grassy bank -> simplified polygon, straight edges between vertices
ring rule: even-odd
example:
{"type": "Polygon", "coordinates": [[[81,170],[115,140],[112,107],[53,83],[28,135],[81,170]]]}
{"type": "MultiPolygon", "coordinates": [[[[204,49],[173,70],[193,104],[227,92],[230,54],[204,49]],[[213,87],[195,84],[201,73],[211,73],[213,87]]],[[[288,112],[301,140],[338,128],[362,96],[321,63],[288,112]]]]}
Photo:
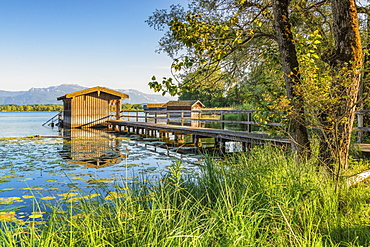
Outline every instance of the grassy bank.
{"type": "Polygon", "coordinates": [[[166,175],[159,183],[142,182],[129,189],[121,188],[104,195],[96,202],[86,199],[78,201],[70,200],[53,207],[51,215],[43,217],[45,222],[22,224],[11,221],[1,223],[0,242],[4,246],[230,246],[370,246],[370,230],[369,187],[365,184],[350,188],[342,187],[338,193],[334,193],[334,185],[330,177],[311,162],[297,165],[293,156],[271,148],[253,150],[253,154],[233,156],[221,161],[208,159],[200,177],[183,177],[181,171],[181,164],[175,162],[166,175]]]}

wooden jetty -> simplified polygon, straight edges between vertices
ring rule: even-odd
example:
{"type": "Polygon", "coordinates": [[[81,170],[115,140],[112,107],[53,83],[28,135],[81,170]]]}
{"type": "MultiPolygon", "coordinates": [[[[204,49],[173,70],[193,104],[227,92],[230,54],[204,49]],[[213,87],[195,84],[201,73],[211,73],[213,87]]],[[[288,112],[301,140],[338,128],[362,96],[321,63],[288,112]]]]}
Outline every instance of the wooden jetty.
{"type": "Polygon", "coordinates": [[[107,122],[110,129],[122,132],[127,132],[139,134],[148,137],[155,137],[159,138],[172,136],[175,144],[181,135],[191,135],[194,146],[201,147],[201,138],[214,138],[215,147],[224,150],[226,142],[240,142],[244,150],[254,145],[259,144],[269,143],[281,146],[291,146],[292,144],[289,139],[278,136],[272,136],[265,133],[251,132],[251,126],[259,123],[250,120],[252,111],[238,111],[234,110],[220,111],[213,110],[209,111],[188,111],[182,110],[180,111],[151,111],[141,112],[137,111],[123,112],[122,120],[108,120],[107,122]],[[248,116],[247,121],[232,121],[224,119],[224,115],[228,113],[242,113],[248,116]],[[237,124],[242,124],[246,125],[246,131],[229,130],[224,128],[226,123],[237,124]],[[210,128],[206,128],[202,126],[205,122],[220,123],[222,129],[210,128]],[[215,118],[202,118],[206,114],[210,115],[215,118]]]}
{"type": "Polygon", "coordinates": [[[162,124],[125,121],[121,120],[109,120],[108,122],[114,130],[125,132],[131,132],[148,136],[157,136],[159,137],[170,134],[174,135],[176,143],[177,135],[183,134],[192,135],[194,145],[198,147],[200,138],[215,138],[216,145],[222,148],[227,141],[236,142],[242,142],[244,147],[249,147],[254,144],[273,143],[280,145],[290,145],[291,143],[288,139],[277,136],[273,137],[266,134],[245,132],[243,131],[226,130],[197,127],[162,124]]]}
{"type": "MultiPolygon", "coordinates": [[[[243,148],[247,148],[257,144],[269,143],[282,146],[292,146],[293,144],[290,139],[279,136],[272,136],[262,132],[253,131],[253,126],[261,126],[261,123],[253,121],[252,114],[255,112],[251,110],[213,110],[179,111],[164,110],[160,111],[127,111],[121,112],[121,120],[107,120],[109,128],[119,131],[130,132],[147,136],[162,137],[166,135],[172,135],[175,143],[179,135],[192,135],[194,145],[199,147],[200,138],[215,138],[215,146],[223,149],[225,146],[225,142],[242,142],[243,148]],[[244,114],[247,120],[236,121],[232,120],[225,120],[225,115],[229,113],[244,114]],[[225,124],[236,124],[245,126],[243,131],[238,131],[225,129],[225,124]],[[220,129],[212,128],[205,128],[204,123],[220,123],[220,129]],[[203,118],[204,115],[214,116],[214,118],[203,118]]],[[[359,137],[356,144],[360,151],[366,156],[370,156],[370,144],[362,144],[362,137],[364,132],[369,132],[370,128],[364,127],[362,121],[358,121],[358,126],[354,127],[359,137]]],[[[360,111],[355,114],[360,118],[367,114],[370,114],[370,111],[360,111]]],[[[267,125],[278,127],[282,125],[279,123],[268,123],[267,125]]]]}

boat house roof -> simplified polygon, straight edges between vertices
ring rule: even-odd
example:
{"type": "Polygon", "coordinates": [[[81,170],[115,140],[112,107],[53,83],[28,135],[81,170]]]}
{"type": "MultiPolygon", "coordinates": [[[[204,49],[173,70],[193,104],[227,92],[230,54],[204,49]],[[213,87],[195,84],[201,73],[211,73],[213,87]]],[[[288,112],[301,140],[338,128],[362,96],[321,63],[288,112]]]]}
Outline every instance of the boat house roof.
{"type": "Polygon", "coordinates": [[[98,86],[95,87],[86,89],[70,93],[63,96],[57,98],[57,100],[61,100],[69,98],[72,98],[77,96],[84,95],[95,92],[98,92],[99,95],[101,91],[102,92],[112,95],[113,95],[122,99],[129,98],[129,96],[128,95],[117,91],[102,87],[98,86]]]}
{"type": "Polygon", "coordinates": [[[187,106],[192,107],[196,105],[196,104],[200,104],[202,108],[203,107],[206,107],[198,100],[184,100],[180,101],[170,101],[163,105],[163,107],[174,106],[187,106]]]}

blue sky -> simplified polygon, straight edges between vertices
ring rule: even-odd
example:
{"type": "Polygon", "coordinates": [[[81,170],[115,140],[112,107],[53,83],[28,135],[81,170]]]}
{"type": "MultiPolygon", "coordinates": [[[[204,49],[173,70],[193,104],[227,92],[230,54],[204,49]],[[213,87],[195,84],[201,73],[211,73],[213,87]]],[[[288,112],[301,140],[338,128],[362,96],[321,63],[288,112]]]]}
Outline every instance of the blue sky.
{"type": "Polygon", "coordinates": [[[8,90],[12,91],[27,90],[33,87],[45,87],[68,83],[90,87],[99,85],[115,89],[135,89],[145,92],[153,92],[147,85],[154,74],[159,78],[163,76],[170,76],[170,70],[171,60],[164,54],[155,53],[159,39],[163,33],[153,30],[144,21],[157,9],[167,8],[172,4],[177,3],[186,4],[188,0],[21,0],[0,0],[0,90],[8,90]]]}

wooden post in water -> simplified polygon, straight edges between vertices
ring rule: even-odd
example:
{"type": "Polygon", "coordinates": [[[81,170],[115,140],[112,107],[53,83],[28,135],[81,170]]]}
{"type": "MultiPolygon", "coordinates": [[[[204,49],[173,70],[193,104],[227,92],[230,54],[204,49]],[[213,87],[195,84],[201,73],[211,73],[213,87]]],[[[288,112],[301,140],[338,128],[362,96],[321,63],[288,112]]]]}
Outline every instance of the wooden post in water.
{"type": "MultiPolygon", "coordinates": [[[[248,114],[247,112],[247,121],[250,122],[252,118],[251,115],[253,114],[249,112],[248,114]]],[[[251,123],[247,124],[247,132],[251,132],[251,124],[249,124],[251,123]]]]}
{"type": "MultiPolygon", "coordinates": [[[[221,112],[220,119],[222,121],[224,121],[224,114],[225,113],[221,112]]],[[[221,128],[222,130],[226,127],[225,126],[224,122],[221,122],[221,128]]]]}
{"type": "Polygon", "coordinates": [[[225,153],[225,143],[222,138],[216,138],[215,141],[215,148],[218,148],[220,152],[221,153],[225,153]]]}
{"type": "MultiPolygon", "coordinates": [[[[199,112],[198,119],[201,120],[202,118],[202,112],[199,112]]],[[[198,121],[198,126],[196,127],[202,127],[201,122],[202,121],[198,121]]]]}
{"type": "Polygon", "coordinates": [[[120,118],[120,112],[121,102],[120,100],[116,100],[115,103],[115,109],[116,107],[115,112],[116,121],[117,120],[121,119],[120,118]]]}
{"type": "Polygon", "coordinates": [[[173,134],[174,136],[174,145],[175,147],[178,142],[178,134],[174,132],[173,134]]]}
{"type": "Polygon", "coordinates": [[[197,135],[193,135],[193,141],[194,147],[198,147],[198,143],[199,139],[198,139],[197,135]]]}

